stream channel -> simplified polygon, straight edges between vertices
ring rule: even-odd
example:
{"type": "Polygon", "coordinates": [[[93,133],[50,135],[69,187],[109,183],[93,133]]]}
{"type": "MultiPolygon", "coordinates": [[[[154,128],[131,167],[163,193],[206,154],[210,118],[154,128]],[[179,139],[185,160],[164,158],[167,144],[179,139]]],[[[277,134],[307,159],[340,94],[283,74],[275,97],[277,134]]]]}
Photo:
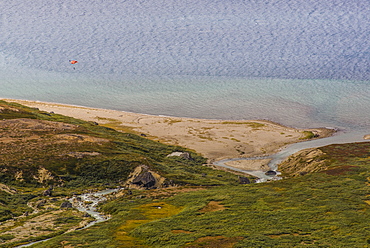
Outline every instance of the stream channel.
{"type": "Polygon", "coordinates": [[[256,181],[257,183],[264,182],[271,180],[276,180],[280,179],[278,170],[278,166],[283,160],[297,152],[304,149],[326,146],[327,145],[360,142],[369,142],[369,140],[364,140],[364,136],[369,132],[361,131],[355,131],[349,132],[339,131],[334,135],[329,137],[307,141],[300,142],[289,145],[283,148],[278,152],[274,154],[266,156],[262,156],[242,158],[233,158],[216,161],[215,160],[214,165],[226,168],[232,170],[248,174],[254,176],[258,178],[256,181]],[[266,171],[252,170],[245,170],[226,165],[227,162],[245,160],[259,160],[261,159],[271,159],[268,164],[271,171],[275,171],[277,175],[265,175],[266,171]]]}
{"type": "MultiPolygon", "coordinates": [[[[80,211],[88,214],[95,219],[83,227],[76,230],[80,230],[85,229],[94,225],[97,223],[105,221],[109,219],[109,217],[103,214],[98,212],[96,208],[98,204],[106,200],[107,200],[106,195],[119,191],[122,188],[117,188],[115,189],[108,189],[96,192],[89,193],[85,193],[80,195],[76,195],[69,199],[69,201],[73,207],[80,211]]],[[[17,246],[14,248],[26,247],[49,240],[50,238],[47,239],[33,242],[23,245],[17,246]]]]}
{"type": "MultiPolygon", "coordinates": [[[[369,142],[369,140],[363,140],[363,136],[369,133],[359,131],[355,132],[339,132],[330,137],[296,143],[286,146],[277,153],[268,156],[264,156],[244,158],[236,158],[226,159],[214,162],[215,165],[254,176],[260,178],[255,182],[265,182],[271,180],[279,180],[279,172],[274,176],[265,175],[265,171],[248,171],[226,165],[225,163],[232,161],[245,160],[271,159],[268,165],[271,171],[277,171],[279,162],[280,164],[284,159],[297,152],[304,149],[324,146],[332,144],[338,144],[358,142],[369,142]]],[[[117,188],[118,189],[109,189],[97,192],[77,195],[69,199],[73,206],[75,208],[82,212],[86,212],[96,220],[77,230],[85,229],[100,222],[108,220],[110,218],[97,211],[96,206],[107,199],[105,196],[111,193],[116,192],[121,189],[117,188]]],[[[50,239],[46,239],[44,240],[38,241],[16,247],[27,247],[37,243],[43,242],[50,239]]]]}

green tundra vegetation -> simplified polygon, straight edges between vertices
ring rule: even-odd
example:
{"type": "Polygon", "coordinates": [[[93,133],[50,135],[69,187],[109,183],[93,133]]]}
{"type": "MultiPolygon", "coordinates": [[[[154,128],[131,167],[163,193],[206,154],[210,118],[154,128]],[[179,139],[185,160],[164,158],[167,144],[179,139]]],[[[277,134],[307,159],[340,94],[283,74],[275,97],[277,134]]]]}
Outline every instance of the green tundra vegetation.
{"type": "MultiPolygon", "coordinates": [[[[43,200],[42,192],[52,184],[55,201],[59,203],[74,192],[120,185],[137,165],[144,164],[174,183],[176,187],[147,190],[124,190],[99,206],[101,210],[112,217],[109,221],[99,223],[87,229],[65,232],[72,225],[77,225],[83,218],[70,210],[64,211],[55,217],[55,223],[63,226],[43,235],[30,237],[24,240],[35,240],[51,236],[56,237],[31,247],[230,247],[370,247],[370,190],[370,143],[332,145],[320,148],[319,159],[325,161],[323,170],[292,177],[286,175],[282,180],[259,184],[239,184],[237,175],[203,166],[205,159],[191,151],[178,147],[161,144],[130,133],[121,133],[109,128],[52,113],[47,113],[15,104],[0,102],[0,119],[28,118],[68,124],[72,126],[28,130],[24,129],[20,134],[8,127],[8,134],[1,133],[1,146],[0,183],[4,185],[0,193],[0,214],[2,222],[31,210],[29,205],[43,200]],[[166,157],[173,151],[188,151],[195,160],[188,160],[178,157],[166,157]],[[65,138],[79,138],[82,142],[60,142],[60,137],[65,138]],[[41,178],[40,168],[46,169],[50,176],[41,178]],[[38,139],[24,139],[33,135],[38,139]],[[2,140],[6,135],[8,143],[2,140]]],[[[0,247],[11,247],[23,241],[12,241],[14,234],[0,234],[0,247]]],[[[27,216],[17,222],[19,226],[33,216],[27,216]]],[[[41,210],[56,214],[50,209],[41,210]]]]}

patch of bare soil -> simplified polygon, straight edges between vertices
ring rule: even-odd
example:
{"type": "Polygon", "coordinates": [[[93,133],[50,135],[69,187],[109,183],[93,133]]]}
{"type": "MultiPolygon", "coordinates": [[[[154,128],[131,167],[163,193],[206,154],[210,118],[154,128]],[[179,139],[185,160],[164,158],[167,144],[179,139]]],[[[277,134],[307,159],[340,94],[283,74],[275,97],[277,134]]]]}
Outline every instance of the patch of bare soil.
{"type": "Polygon", "coordinates": [[[225,207],[224,206],[219,203],[221,202],[214,201],[210,201],[203,209],[199,210],[199,212],[204,213],[208,212],[221,211],[225,209],[225,207]]]}

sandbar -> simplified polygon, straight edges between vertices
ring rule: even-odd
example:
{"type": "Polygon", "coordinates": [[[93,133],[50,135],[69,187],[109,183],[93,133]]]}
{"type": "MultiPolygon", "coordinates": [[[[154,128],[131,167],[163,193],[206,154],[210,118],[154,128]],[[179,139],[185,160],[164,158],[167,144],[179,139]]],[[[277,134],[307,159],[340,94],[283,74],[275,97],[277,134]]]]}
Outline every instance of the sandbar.
{"type": "MultiPolygon", "coordinates": [[[[281,125],[270,121],[262,120],[219,120],[158,116],[142,114],[113,110],[70,105],[56,103],[9,99],[1,99],[8,102],[15,102],[27,106],[37,108],[43,111],[52,112],[88,121],[92,121],[104,126],[110,127],[119,131],[135,133],[150,139],[168,144],[181,146],[192,150],[202,155],[207,158],[209,163],[219,160],[229,158],[238,158],[269,155],[275,153],[287,145],[302,141],[307,134],[303,131],[310,131],[315,133],[319,138],[330,136],[334,131],[330,129],[321,128],[305,129],[298,129],[281,125]]],[[[243,165],[235,164],[236,167],[241,166],[245,169],[250,169],[257,170],[258,164],[251,162],[243,162],[243,165]]],[[[265,162],[259,165],[264,166],[265,162]]]]}

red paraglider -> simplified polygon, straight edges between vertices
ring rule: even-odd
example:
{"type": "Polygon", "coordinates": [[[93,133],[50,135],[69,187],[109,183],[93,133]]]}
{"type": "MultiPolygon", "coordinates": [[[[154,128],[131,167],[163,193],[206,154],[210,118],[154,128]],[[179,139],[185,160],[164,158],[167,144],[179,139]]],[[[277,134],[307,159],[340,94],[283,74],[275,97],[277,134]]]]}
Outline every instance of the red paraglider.
{"type": "MultiPolygon", "coordinates": [[[[79,62],[76,60],[69,60],[70,64],[75,64],[79,62]]],[[[75,70],[75,67],[72,68],[75,70]]]]}

